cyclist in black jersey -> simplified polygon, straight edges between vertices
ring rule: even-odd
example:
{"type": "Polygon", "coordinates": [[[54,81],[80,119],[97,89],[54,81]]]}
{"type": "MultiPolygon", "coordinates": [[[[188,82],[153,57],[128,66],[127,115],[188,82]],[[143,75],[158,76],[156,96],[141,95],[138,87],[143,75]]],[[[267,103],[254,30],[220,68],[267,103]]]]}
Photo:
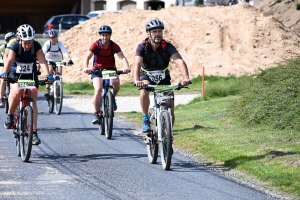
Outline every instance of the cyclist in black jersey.
{"type": "MultiPolygon", "coordinates": [[[[46,76],[49,81],[53,81],[54,80],[53,76],[49,73],[46,60],[41,46],[38,42],[34,40],[35,35],[35,31],[31,26],[27,24],[23,24],[18,28],[17,37],[21,40],[15,42],[11,47],[8,53],[7,61],[5,61],[4,66],[3,72],[0,76],[4,79],[6,79],[9,72],[9,77],[13,79],[28,79],[36,81],[36,87],[31,90],[31,96],[33,100],[33,144],[37,145],[41,143],[37,133],[37,124],[38,110],[37,105],[38,85],[36,58],[43,69],[48,75],[46,76]]],[[[4,124],[5,129],[11,129],[13,124],[13,115],[15,111],[19,104],[19,100],[21,96],[22,92],[19,88],[17,84],[10,84],[9,106],[8,115],[7,119],[4,124]]]]}
{"type": "MultiPolygon", "coordinates": [[[[146,31],[148,36],[143,42],[139,44],[136,50],[134,65],[134,79],[136,86],[141,88],[144,84],[159,85],[171,85],[171,78],[169,68],[169,62],[171,58],[176,62],[180,69],[183,77],[182,85],[185,86],[189,85],[190,81],[187,65],[180,55],[175,47],[171,43],[167,42],[163,39],[163,35],[164,25],[162,21],[156,20],[150,20],[146,25],[146,31]]],[[[149,104],[150,106],[149,92],[141,89],[140,96],[140,102],[143,116],[142,129],[143,132],[146,133],[150,131],[150,123],[148,114],[149,104]]],[[[174,101],[171,101],[171,105],[172,123],[174,124],[175,119],[174,112],[174,101]]]]}

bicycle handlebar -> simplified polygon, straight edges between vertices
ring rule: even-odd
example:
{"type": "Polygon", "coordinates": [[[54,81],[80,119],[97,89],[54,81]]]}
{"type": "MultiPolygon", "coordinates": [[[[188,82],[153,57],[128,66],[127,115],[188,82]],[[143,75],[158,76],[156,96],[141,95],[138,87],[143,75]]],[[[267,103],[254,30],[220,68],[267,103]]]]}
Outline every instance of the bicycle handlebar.
{"type": "MultiPolygon", "coordinates": [[[[98,70],[92,70],[90,74],[100,75],[103,71],[107,71],[106,70],[102,70],[96,69],[98,70]]],[[[111,71],[115,71],[116,73],[116,75],[126,74],[128,74],[122,71],[124,70],[108,70],[111,71]]],[[[130,72],[131,71],[127,72],[130,73],[130,72]]]]}
{"type": "MultiPolygon", "coordinates": [[[[166,91],[175,90],[179,90],[183,88],[189,88],[186,86],[184,86],[180,83],[176,84],[170,85],[156,85],[144,84],[143,87],[139,88],[140,89],[145,89],[145,90],[150,92],[159,91],[166,91]]],[[[189,84],[192,84],[191,80],[189,84]]],[[[134,85],[135,86],[136,86],[135,82],[134,85]]]]}
{"type": "MultiPolygon", "coordinates": [[[[6,77],[7,79],[5,80],[7,80],[11,83],[18,83],[18,80],[20,80],[16,78],[6,77]]],[[[48,82],[48,79],[46,78],[43,80],[38,80],[38,84],[40,85],[44,85],[51,82],[48,82]]],[[[2,78],[1,75],[0,78],[2,78]]]]}
{"type": "Polygon", "coordinates": [[[60,66],[69,66],[69,63],[67,62],[55,62],[49,61],[49,64],[53,66],[53,67],[60,66]]]}

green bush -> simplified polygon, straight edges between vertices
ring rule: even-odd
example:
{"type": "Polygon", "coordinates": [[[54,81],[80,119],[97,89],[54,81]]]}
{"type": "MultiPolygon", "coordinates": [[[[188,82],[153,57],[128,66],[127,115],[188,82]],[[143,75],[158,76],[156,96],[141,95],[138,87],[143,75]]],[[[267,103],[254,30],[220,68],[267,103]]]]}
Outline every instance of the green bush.
{"type": "Polygon", "coordinates": [[[295,129],[300,130],[300,83],[299,79],[300,75],[300,56],[299,58],[288,60],[276,67],[261,71],[249,85],[250,87],[242,93],[242,97],[234,103],[232,113],[249,124],[268,124],[277,129],[295,129]]]}

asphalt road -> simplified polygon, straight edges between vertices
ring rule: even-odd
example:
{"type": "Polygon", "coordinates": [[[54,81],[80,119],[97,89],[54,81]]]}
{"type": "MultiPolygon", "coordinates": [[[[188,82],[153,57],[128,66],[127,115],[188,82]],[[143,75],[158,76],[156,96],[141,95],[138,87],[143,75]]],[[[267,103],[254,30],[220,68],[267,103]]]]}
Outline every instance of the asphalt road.
{"type": "MultiPolygon", "coordinates": [[[[112,140],[108,140],[98,132],[98,127],[91,124],[91,114],[79,112],[64,106],[61,115],[49,114],[46,108],[46,102],[42,96],[38,100],[39,114],[39,135],[42,141],[42,145],[34,146],[29,163],[24,163],[17,155],[12,130],[1,129],[0,146],[0,199],[81,199],[131,199],[170,199],[174,200],[213,199],[231,200],[252,199],[275,199],[266,194],[236,182],[211,169],[210,169],[175,151],[170,171],[163,170],[159,158],[157,164],[149,164],[146,152],[146,147],[140,136],[136,135],[136,126],[119,117],[115,118],[113,136],[112,140]]],[[[4,109],[0,109],[0,116],[1,128],[6,117],[4,109]]]]}

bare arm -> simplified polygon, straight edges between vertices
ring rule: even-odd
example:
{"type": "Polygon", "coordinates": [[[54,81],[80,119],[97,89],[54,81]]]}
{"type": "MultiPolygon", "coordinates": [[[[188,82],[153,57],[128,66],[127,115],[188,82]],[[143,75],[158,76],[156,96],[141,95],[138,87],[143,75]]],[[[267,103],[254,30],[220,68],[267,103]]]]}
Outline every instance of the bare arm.
{"type": "Polygon", "coordinates": [[[117,56],[121,59],[123,67],[123,72],[127,73],[131,71],[130,70],[129,64],[127,59],[124,55],[122,51],[118,53],[117,52],[117,56]]]}
{"type": "Polygon", "coordinates": [[[143,82],[141,81],[140,80],[140,72],[143,61],[143,58],[139,56],[135,56],[134,65],[134,81],[136,85],[136,86],[141,87],[143,86],[143,82]]]}
{"type": "Polygon", "coordinates": [[[183,78],[182,85],[187,86],[185,85],[189,85],[190,81],[188,69],[186,64],[185,61],[184,61],[179,53],[177,53],[173,55],[172,58],[180,68],[183,78]]]}
{"type": "Polygon", "coordinates": [[[37,51],[36,54],[37,58],[39,62],[40,67],[38,68],[42,68],[44,72],[46,72],[47,75],[51,74],[49,72],[49,70],[47,64],[47,62],[45,58],[45,56],[42,50],[43,49],[41,49],[37,51]]]}
{"type": "Polygon", "coordinates": [[[9,72],[14,61],[16,56],[16,53],[14,51],[10,50],[6,51],[5,50],[4,61],[4,66],[3,73],[7,73],[6,74],[9,72]]]}
{"type": "Polygon", "coordinates": [[[89,73],[93,70],[88,67],[89,63],[89,60],[92,58],[93,54],[91,51],[88,51],[88,52],[85,58],[84,59],[84,72],[89,74],[89,73]]]}

